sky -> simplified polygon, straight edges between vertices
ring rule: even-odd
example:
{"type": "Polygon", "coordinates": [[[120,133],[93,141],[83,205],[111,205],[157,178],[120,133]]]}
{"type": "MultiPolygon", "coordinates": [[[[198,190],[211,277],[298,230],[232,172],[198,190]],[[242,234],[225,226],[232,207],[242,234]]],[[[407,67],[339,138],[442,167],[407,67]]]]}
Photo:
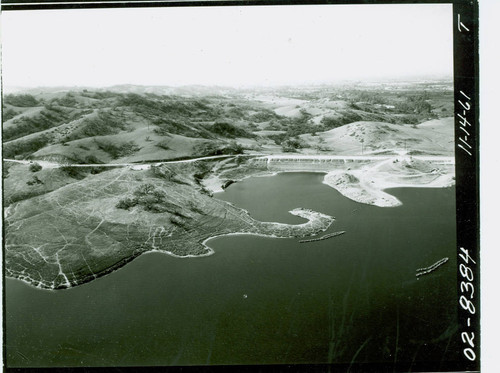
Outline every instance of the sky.
{"type": "Polygon", "coordinates": [[[348,80],[370,80],[401,79],[420,76],[453,76],[453,30],[451,4],[414,4],[380,5],[336,5],[189,7],[23,11],[4,11],[2,15],[2,77],[4,87],[73,86],[107,86],[119,84],[160,85],[174,86],[185,85],[262,86],[329,83],[348,80]]]}

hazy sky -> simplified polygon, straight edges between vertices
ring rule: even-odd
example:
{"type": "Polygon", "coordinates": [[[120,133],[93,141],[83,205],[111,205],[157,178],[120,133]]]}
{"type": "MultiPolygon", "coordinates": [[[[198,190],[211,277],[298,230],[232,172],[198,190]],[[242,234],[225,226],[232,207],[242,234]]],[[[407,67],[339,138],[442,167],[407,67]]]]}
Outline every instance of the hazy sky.
{"type": "Polygon", "coordinates": [[[106,86],[115,84],[172,85],[196,84],[209,85],[269,85],[332,82],[338,80],[395,78],[419,75],[453,75],[452,8],[450,4],[406,4],[401,5],[329,5],[218,7],[151,8],[23,11],[4,11],[2,15],[2,73],[4,86],[52,86],[67,85],[106,86]]]}

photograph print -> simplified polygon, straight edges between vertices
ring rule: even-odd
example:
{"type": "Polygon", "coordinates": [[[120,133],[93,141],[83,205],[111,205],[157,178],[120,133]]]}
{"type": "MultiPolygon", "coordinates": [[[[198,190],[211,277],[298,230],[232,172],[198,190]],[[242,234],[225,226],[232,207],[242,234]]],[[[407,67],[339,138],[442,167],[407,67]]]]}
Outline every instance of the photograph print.
{"type": "Polygon", "coordinates": [[[460,16],[456,3],[403,4],[229,5],[207,3],[142,7],[25,8],[5,4],[2,19],[3,282],[4,368],[152,367],[264,367],[353,371],[462,371],[479,369],[477,248],[460,242],[461,204],[467,197],[460,188],[465,177],[475,178],[475,90],[457,85],[456,71],[470,67],[456,52],[457,39],[470,49],[475,26],[470,5],[460,16]]]}

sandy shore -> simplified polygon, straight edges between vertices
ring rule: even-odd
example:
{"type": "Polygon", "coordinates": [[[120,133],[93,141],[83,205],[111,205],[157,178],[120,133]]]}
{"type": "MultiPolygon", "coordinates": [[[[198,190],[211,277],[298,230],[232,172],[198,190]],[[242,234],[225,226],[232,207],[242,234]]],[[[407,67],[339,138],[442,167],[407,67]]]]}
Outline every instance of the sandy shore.
{"type": "Polygon", "coordinates": [[[431,162],[416,160],[409,158],[398,159],[398,157],[393,159],[368,165],[356,170],[334,170],[329,172],[325,177],[323,182],[327,185],[337,190],[343,195],[357,202],[383,207],[394,207],[403,204],[397,198],[385,192],[385,189],[402,187],[437,188],[449,187],[455,184],[454,175],[454,165],[436,165],[431,162]]]}
{"type": "MultiPolygon", "coordinates": [[[[413,157],[405,155],[390,157],[373,157],[369,163],[362,163],[350,162],[344,169],[332,165],[332,169],[319,170],[312,168],[309,172],[320,172],[326,174],[323,183],[337,190],[344,196],[357,202],[382,207],[394,207],[403,204],[397,198],[385,192],[384,189],[403,187],[414,187],[437,188],[449,187],[455,184],[454,175],[455,177],[454,164],[449,162],[444,162],[442,157],[413,157]]],[[[273,170],[248,175],[234,180],[239,181],[249,177],[271,176],[283,172],[304,172],[304,162],[299,162],[296,171],[288,164],[286,169],[281,171],[277,169],[277,163],[273,164],[273,170]]],[[[224,181],[217,175],[213,175],[202,182],[205,188],[214,193],[223,191],[222,185],[224,181]]],[[[369,160],[364,156],[363,161],[369,160]]]]}

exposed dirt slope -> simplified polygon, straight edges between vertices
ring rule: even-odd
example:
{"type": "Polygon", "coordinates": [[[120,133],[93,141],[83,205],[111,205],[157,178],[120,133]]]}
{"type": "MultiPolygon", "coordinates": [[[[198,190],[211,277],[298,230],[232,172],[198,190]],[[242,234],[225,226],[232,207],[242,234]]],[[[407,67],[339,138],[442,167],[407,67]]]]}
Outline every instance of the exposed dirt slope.
{"type": "Polygon", "coordinates": [[[308,143],[311,148],[320,146],[327,148],[334,154],[348,154],[353,155],[387,150],[394,151],[405,151],[415,154],[444,155],[454,155],[454,126],[453,117],[429,121],[418,125],[404,125],[376,122],[356,122],[324,132],[318,132],[317,136],[307,135],[301,135],[302,139],[308,143]]]}

